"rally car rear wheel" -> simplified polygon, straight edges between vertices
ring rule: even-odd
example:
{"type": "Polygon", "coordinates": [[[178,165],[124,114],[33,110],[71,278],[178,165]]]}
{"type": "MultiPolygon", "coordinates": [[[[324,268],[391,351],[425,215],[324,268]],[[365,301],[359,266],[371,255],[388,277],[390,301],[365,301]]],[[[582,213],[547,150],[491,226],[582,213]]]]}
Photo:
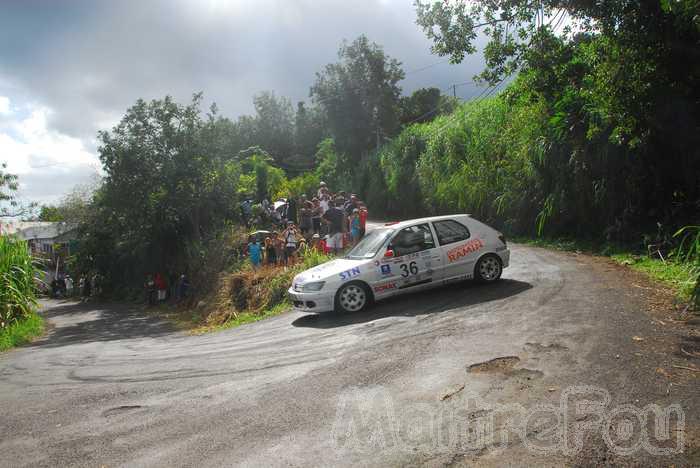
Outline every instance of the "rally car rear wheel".
{"type": "Polygon", "coordinates": [[[335,301],[336,310],[343,312],[358,312],[363,310],[371,301],[371,296],[368,289],[363,283],[357,282],[352,282],[342,286],[336,294],[335,301]]]}
{"type": "Polygon", "coordinates": [[[475,270],[475,277],[478,281],[487,283],[496,281],[501,277],[502,271],[502,263],[499,257],[490,253],[481,258],[477,263],[475,270]]]}

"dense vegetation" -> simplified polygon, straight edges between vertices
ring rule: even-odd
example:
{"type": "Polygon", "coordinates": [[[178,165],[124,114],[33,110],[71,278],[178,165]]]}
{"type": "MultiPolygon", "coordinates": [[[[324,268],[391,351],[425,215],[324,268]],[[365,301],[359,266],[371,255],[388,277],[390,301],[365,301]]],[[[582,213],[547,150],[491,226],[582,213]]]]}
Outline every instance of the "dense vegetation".
{"type": "Polygon", "coordinates": [[[482,30],[489,42],[484,49],[487,67],[478,78],[487,86],[480,98],[459,105],[436,89],[422,89],[403,97],[399,84],[404,75],[400,64],[363,36],[340,47],[339,60],[320,71],[310,89],[311,103],[296,105],[267,91],[254,98],[256,114],[232,121],[219,115],[215,104],[206,115],[200,111],[201,94],[189,105],[180,105],[169,99],[135,103],[117,127],[101,134],[100,156],[107,174],[84,221],[82,264],[102,271],[111,285],[139,285],[146,271],[179,271],[187,268],[227,224],[238,222],[237,204],[243,194],[272,197],[313,191],[321,178],[335,188],[356,191],[366,200],[373,215],[405,216],[466,210],[512,234],[569,237],[630,244],[640,248],[659,242],[667,252],[678,246],[681,238],[672,236],[681,226],[697,224],[700,205],[700,21],[697,0],[668,1],[500,0],[491,2],[417,2],[418,23],[434,42],[434,51],[457,63],[475,50],[476,31],[482,30]]]}
{"type": "Polygon", "coordinates": [[[27,244],[7,236],[0,236],[0,351],[26,341],[42,329],[42,321],[36,314],[36,292],[33,262],[27,244]]]}

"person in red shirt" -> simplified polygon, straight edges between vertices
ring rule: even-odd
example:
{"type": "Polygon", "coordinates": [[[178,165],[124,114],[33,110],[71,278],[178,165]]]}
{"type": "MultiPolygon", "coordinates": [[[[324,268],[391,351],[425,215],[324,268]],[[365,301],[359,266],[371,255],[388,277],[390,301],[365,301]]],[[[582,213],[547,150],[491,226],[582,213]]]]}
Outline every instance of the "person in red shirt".
{"type": "Polygon", "coordinates": [[[167,286],[165,281],[161,273],[156,273],[154,280],[155,285],[157,292],[157,297],[159,302],[166,300],[166,294],[167,286]]]}

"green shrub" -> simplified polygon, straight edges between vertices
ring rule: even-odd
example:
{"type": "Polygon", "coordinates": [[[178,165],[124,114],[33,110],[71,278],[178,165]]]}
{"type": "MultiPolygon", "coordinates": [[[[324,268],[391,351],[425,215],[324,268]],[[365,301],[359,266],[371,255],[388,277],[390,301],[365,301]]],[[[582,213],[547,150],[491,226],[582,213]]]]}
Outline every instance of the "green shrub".
{"type": "Polygon", "coordinates": [[[1,330],[31,316],[36,307],[35,271],[31,256],[26,242],[14,239],[7,236],[0,236],[0,330],[1,330]]]}

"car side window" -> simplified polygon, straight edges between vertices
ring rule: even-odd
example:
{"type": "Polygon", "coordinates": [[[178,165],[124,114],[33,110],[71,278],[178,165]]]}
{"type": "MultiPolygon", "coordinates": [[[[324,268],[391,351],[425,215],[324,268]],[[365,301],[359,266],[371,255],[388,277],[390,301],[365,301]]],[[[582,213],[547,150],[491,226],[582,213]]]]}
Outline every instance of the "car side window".
{"type": "Polygon", "coordinates": [[[426,223],[405,228],[398,232],[390,242],[389,249],[393,250],[396,257],[435,248],[435,242],[431,231],[429,225],[426,223]]]}
{"type": "Polygon", "coordinates": [[[468,228],[459,222],[452,220],[445,220],[443,221],[439,221],[433,222],[437,236],[440,245],[445,245],[468,239],[471,236],[468,228]]]}

